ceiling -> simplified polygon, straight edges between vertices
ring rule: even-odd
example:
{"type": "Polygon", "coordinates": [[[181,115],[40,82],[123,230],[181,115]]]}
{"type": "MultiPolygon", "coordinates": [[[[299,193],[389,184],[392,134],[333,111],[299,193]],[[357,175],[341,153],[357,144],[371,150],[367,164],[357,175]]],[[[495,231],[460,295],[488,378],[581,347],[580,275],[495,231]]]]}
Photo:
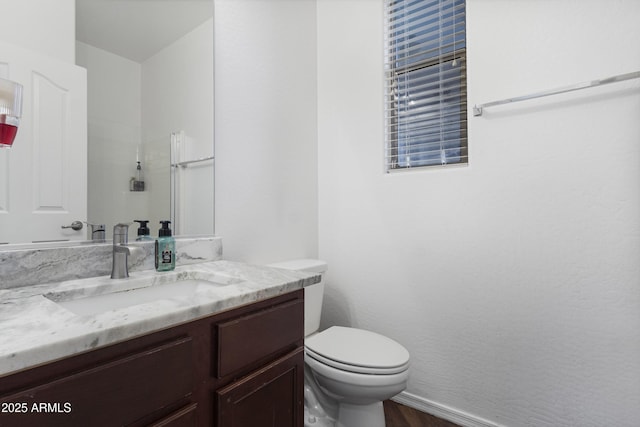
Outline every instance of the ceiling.
{"type": "Polygon", "coordinates": [[[76,39],[82,42],[138,62],[144,61],[213,16],[213,0],[76,0],[76,39]]]}

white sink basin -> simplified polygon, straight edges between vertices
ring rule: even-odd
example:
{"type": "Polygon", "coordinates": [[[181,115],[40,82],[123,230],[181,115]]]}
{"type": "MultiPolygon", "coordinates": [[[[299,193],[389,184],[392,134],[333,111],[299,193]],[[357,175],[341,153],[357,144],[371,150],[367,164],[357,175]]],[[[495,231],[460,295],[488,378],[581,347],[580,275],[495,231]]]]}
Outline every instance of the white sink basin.
{"type": "Polygon", "coordinates": [[[80,315],[96,315],[107,311],[121,309],[137,305],[163,300],[169,300],[184,301],[195,298],[206,293],[212,289],[239,282],[232,280],[226,280],[216,281],[196,279],[187,279],[178,281],[128,289],[121,289],[96,295],[74,298],[61,294],[51,293],[44,296],[73,313],[80,315]]]}

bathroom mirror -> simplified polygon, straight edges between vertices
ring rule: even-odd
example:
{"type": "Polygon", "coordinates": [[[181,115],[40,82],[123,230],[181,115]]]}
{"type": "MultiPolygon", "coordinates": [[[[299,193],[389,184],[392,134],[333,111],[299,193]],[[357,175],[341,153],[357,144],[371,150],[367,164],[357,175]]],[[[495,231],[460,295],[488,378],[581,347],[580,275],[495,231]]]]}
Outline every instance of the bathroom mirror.
{"type": "MultiPolygon", "coordinates": [[[[213,0],[76,0],[76,63],[88,69],[88,222],[106,224],[107,236],[115,223],[148,219],[152,237],[157,235],[160,220],[172,219],[174,235],[213,234],[213,0]],[[144,185],[138,183],[138,164],[142,172],[144,185]]],[[[130,238],[135,238],[136,227],[131,226],[130,238]]]]}
{"type": "MultiPolygon", "coordinates": [[[[172,219],[174,235],[211,235],[214,231],[213,188],[213,0],[76,0],[76,64],[87,69],[87,121],[88,141],[87,218],[76,219],[106,226],[106,238],[110,239],[114,223],[148,219],[152,237],[156,237],[160,220],[172,219]],[[137,178],[139,161],[143,178],[137,178]],[[144,181],[144,187],[134,182],[139,180],[144,181]]],[[[85,226],[72,239],[90,239],[89,227],[85,226]]],[[[137,224],[130,227],[130,241],[136,238],[137,224]]]]}

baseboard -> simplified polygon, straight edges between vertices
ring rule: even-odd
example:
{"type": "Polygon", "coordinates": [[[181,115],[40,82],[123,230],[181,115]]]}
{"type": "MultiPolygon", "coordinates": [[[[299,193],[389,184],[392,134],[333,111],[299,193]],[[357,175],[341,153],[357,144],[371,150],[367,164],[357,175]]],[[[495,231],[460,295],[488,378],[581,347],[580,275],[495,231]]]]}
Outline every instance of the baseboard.
{"type": "Polygon", "coordinates": [[[437,403],[407,392],[403,392],[391,399],[396,402],[449,421],[464,427],[505,427],[503,426],[450,407],[437,403]]]}

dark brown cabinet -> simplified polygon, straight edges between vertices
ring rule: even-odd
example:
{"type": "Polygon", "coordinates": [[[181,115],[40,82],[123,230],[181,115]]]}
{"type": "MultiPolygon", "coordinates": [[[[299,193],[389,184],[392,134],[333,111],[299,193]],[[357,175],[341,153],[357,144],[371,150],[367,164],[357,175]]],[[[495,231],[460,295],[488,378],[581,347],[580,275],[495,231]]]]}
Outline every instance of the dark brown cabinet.
{"type": "Polygon", "coordinates": [[[176,427],[189,426],[244,427],[252,426],[303,427],[303,337],[304,333],[303,290],[293,292],[240,307],[140,337],[16,373],[0,378],[0,426],[135,426],[176,427]]]}
{"type": "Polygon", "coordinates": [[[302,396],[297,395],[295,391],[303,387],[303,349],[299,349],[275,361],[266,367],[216,392],[217,426],[234,427],[295,427],[299,425],[297,420],[302,419],[303,404],[302,396]]]}

